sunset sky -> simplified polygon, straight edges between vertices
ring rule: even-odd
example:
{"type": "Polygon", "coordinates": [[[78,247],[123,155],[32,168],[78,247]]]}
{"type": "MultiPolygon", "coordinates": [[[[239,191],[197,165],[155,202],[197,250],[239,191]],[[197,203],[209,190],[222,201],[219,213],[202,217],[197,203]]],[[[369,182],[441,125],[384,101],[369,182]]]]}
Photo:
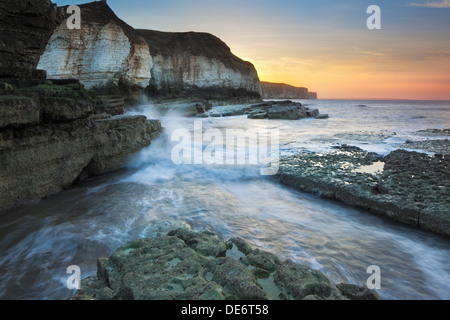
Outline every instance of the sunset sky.
{"type": "MultiPolygon", "coordinates": [[[[170,31],[195,31],[213,33],[229,45],[234,54],[254,64],[261,80],[308,87],[312,91],[317,91],[320,99],[380,99],[384,98],[450,100],[450,0],[370,0],[346,0],[342,1],[328,0],[248,0],[244,1],[230,0],[225,1],[211,0],[166,0],[162,1],[134,0],[107,0],[110,6],[122,20],[136,28],[170,31]],[[381,8],[381,30],[369,30],[365,25],[370,15],[366,13],[368,6],[374,4],[381,8]]],[[[91,1],[52,0],[59,5],[87,3],[91,1]]]]}

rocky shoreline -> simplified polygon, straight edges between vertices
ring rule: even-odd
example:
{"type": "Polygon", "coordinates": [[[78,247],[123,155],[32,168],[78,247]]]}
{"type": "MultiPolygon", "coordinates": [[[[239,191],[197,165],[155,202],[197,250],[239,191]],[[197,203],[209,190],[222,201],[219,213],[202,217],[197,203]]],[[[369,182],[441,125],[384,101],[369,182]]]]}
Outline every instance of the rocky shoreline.
{"type": "Polygon", "coordinates": [[[39,200],[62,190],[87,177],[101,174],[121,168],[132,154],[149,145],[162,129],[159,120],[148,121],[145,116],[114,116],[97,112],[97,101],[81,87],[45,85],[10,90],[0,97],[0,178],[0,212],[18,204],[39,200]]]}
{"type": "MultiPolygon", "coordinates": [[[[43,199],[91,176],[98,175],[121,168],[132,154],[149,145],[163,130],[159,120],[150,120],[143,116],[124,116],[126,100],[137,100],[141,92],[160,94],[158,108],[176,112],[175,97],[183,97],[177,108],[186,116],[214,117],[244,115],[251,119],[272,119],[295,120],[306,118],[327,119],[319,111],[291,101],[269,101],[261,103],[259,79],[253,65],[235,57],[223,42],[211,35],[191,33],[171,34],[145,30],[136,31],[118,19],[104,2],[85,5],[91,27],[97,28],[81,49],[61,50],[61,39],[78,40],[63,28],[54,6],[49,0],[5,0],[0,5],[4,19],[0,23],[2,33],[0,63],[0,213],[18,204],[43,199]],[[114,36],[106,38],[99,52],[109,52],[111,41],[119,49],[124,48],[122,61],[110,61],[118,70],[77,70],[92,57],[83,55],[102,32],[114,36]],[[47,80],[45,71],[37,69],[39,58],[56,27],[57,31],[47,49],[47,58],[42,63],[58,80],[47,80]],[[54,52],[62,53],[60,61],[73,56],[68,73],[61,75],[63,67],[53,63],[54,52]],[[248,103],[234,106],[211,107],[224,100],[228,103],[248,103]],[[227,75],[210,83],[211,74],[227,75]],[[150,47],[156,51],[150,62],[150,47]],[[83,82],[97,91],[86,90],[83,82]],[[184,70],[178,74],[172,70],[184,70]]],[[[97,276],[83,280],[82,289],[72,299],[170,300],[175,299],[232,300],[315,300],[380,299],[376,292],[351,284],[332,284],[322,272],[288,261],[283,261],[274,254],[255,249],[241,239],[235,238],[225,241],[208,231],[195,232],[187,228],[179,228],[153,238],[136,240],[122,246],[110,258],[99,258],[97,276]]],[[[320,194],[324,198],[335,199],[397,221],[450,237],[450,219],[448,212],[450,202],[449,139],[424,141],[406,141],[404,148],[422,148],[437,153],[433,156],[399,149],[384,157],[352,146],[337,147],[329,154],[303,153],[281,159],[277,180],[301,191],[320,194]]],[[[429,132],[438,135],[443,132],[429,132]]]]}
{"type": "Polygon", "coordinates": [[[287,260],[283,261],[271,253],[252,248],[248,243],[239,238],[233,238],[225,242],[212,232],[205,230],[197,232],[185,227],[176,229],[158,236],[129,242],[121,247],[108,258],[100,258],[97,263],[97,276],[82,280],[81,288],[71,300],[253,300],[380,300],[379,296],[375,290],[370,290],[366,287],[343,283],[335,285],[320,271],[287,260]]]}
{"type": "Polygon", "coordinates": [[[344,146],[336,147],[334,152],[323,154],[305,152],[297,155],[285,157],[280,160],[280,169],[276,178],[282,183],[301,191],[318,194],[324,198],[335,199],[351,205],[362,208],[372,213],[388,217],[396,221],[417,227],[449,237],[450,233],[450,218],[448,211],[450,200],[450,154],[437,154],[433,156],[422,153],[399,150],[394,151],[384,157],[374,153],[366,152],[358,147],[344,146]]]}
{"type": "Polygon", "coordinates": [[[61,21],[54,4],[47,0],[26,1],[8,0],[0,5],[3,18],[0,22],[0,29],[2,33],[1,45],[3,49],[0,54],[0,212],[19,204],[39,200],[58,192],[87,177],[104,173],[121,168],[132,154],[149,145],[162,129],[159,120],[148,121],[145,116],[112,116],[104,111],[111,109],[96,96],[94,92],[86,90],[77,80],[46,80],[46,72],[37,69],[39,59],[54,29],[61,21]]]}

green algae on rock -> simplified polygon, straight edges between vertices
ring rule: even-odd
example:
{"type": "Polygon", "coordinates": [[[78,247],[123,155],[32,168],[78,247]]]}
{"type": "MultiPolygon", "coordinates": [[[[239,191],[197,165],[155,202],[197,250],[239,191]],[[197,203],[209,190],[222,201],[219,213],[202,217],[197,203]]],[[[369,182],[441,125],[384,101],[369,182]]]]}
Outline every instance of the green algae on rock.
{"type": "Polygon", "coordinates": [[[222,240],[215,234],[206,230],[197,232],[187,228],[180,228],[163,235],[132,241],[122,246],[108,258],[102,258],[98,260],[97,276],[82,280],[81,288],[72,299],[77,300],[93,299],[100,300],[254,300],[288,300],[313,299],[317,300],[380,299],[376,291],[350,284],[333,285],[322,272],[293,262],[289,260],[283,261],[273,254],[253,248],[242,239],[234,238],[226,242],[222,240]]]}

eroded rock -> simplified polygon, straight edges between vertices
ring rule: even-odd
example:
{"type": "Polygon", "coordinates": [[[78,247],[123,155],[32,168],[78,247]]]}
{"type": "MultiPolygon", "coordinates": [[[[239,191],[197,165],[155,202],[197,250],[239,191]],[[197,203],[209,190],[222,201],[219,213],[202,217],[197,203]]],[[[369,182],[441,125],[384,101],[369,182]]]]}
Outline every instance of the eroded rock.
{"type": "MultiPolygon", "coordinates": [[[[242,239],[234,238],[225,243],[213,233],[208,231],[196,232],[185,227],[168,232],[168,234],[130,242],[121,247],[109,258],[99,258],[97,276],[82,280],[82,287],[72,299],[125,300],[256,300],[281,299],[366,299],[369,295],[364,289],[354,285],[342,285],[343,291],[337,286],[332,285],[322,272],[288,261],[282,261],[273,254],[259,250],[254,250],[242,239]]],[[[370,290],[370,297],[380,299],[376,292],[370,290]]]]}
{"type": "Polygon", "coordinates": [[[384,158],[374,153],[370,153],[356,147],[343,146],[336,148],[336,151],[328,154],[304,153],[294,156],[287,157],[280,160],[280,168],[277,177],[283,183],[302,191],[319,194],[323,197],[340,200],[345,203],[365,209],[373,213],[386,216],[394,220],[444,235],[450,236],[450,216],[447,211],[450,200],[450,158],[446,155],[431,156],[424,154],[402,150],[394,151],[384,158]]]}

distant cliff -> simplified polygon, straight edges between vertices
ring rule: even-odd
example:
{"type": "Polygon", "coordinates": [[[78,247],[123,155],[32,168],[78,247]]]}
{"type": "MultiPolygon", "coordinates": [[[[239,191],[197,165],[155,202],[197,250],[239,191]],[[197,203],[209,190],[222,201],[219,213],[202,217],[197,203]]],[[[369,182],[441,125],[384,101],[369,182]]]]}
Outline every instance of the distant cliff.
{"type": "Polygon", "coordinates": [[[318,99],[318,94],[315,92],[308,92],[308,99],[318,99]]]}
{"type": "Polygon", "coordinates": [[[265,99],[317,99],[317,93],[313,92],[309,92],[308,88],[300,87],[295,87],[287,84],[279,83],[263,82],[262,80],[261,84],[262,98],[265,99]]]}
{"type": "Polygon", "coordinates": [[[58,26],[50,40],[39,64],[39,68],[46,70],[50,79],[79,79],[86,87],[102,92],[106,88],[118,88],[107,91],[108,95],[122,90],[144,92],[150,95],[175,97],[194,96],[210,99],[229,97],[258,100],[260,96],[260,83],[256,70],[252,64],[244,61],[233,55],[229,47],[215,36],[204,33],[170,33],[146,30],[136,30],[118,18],[104,1],[81,5],[82,30],[68,30],[65,21],[58,26]]]}

